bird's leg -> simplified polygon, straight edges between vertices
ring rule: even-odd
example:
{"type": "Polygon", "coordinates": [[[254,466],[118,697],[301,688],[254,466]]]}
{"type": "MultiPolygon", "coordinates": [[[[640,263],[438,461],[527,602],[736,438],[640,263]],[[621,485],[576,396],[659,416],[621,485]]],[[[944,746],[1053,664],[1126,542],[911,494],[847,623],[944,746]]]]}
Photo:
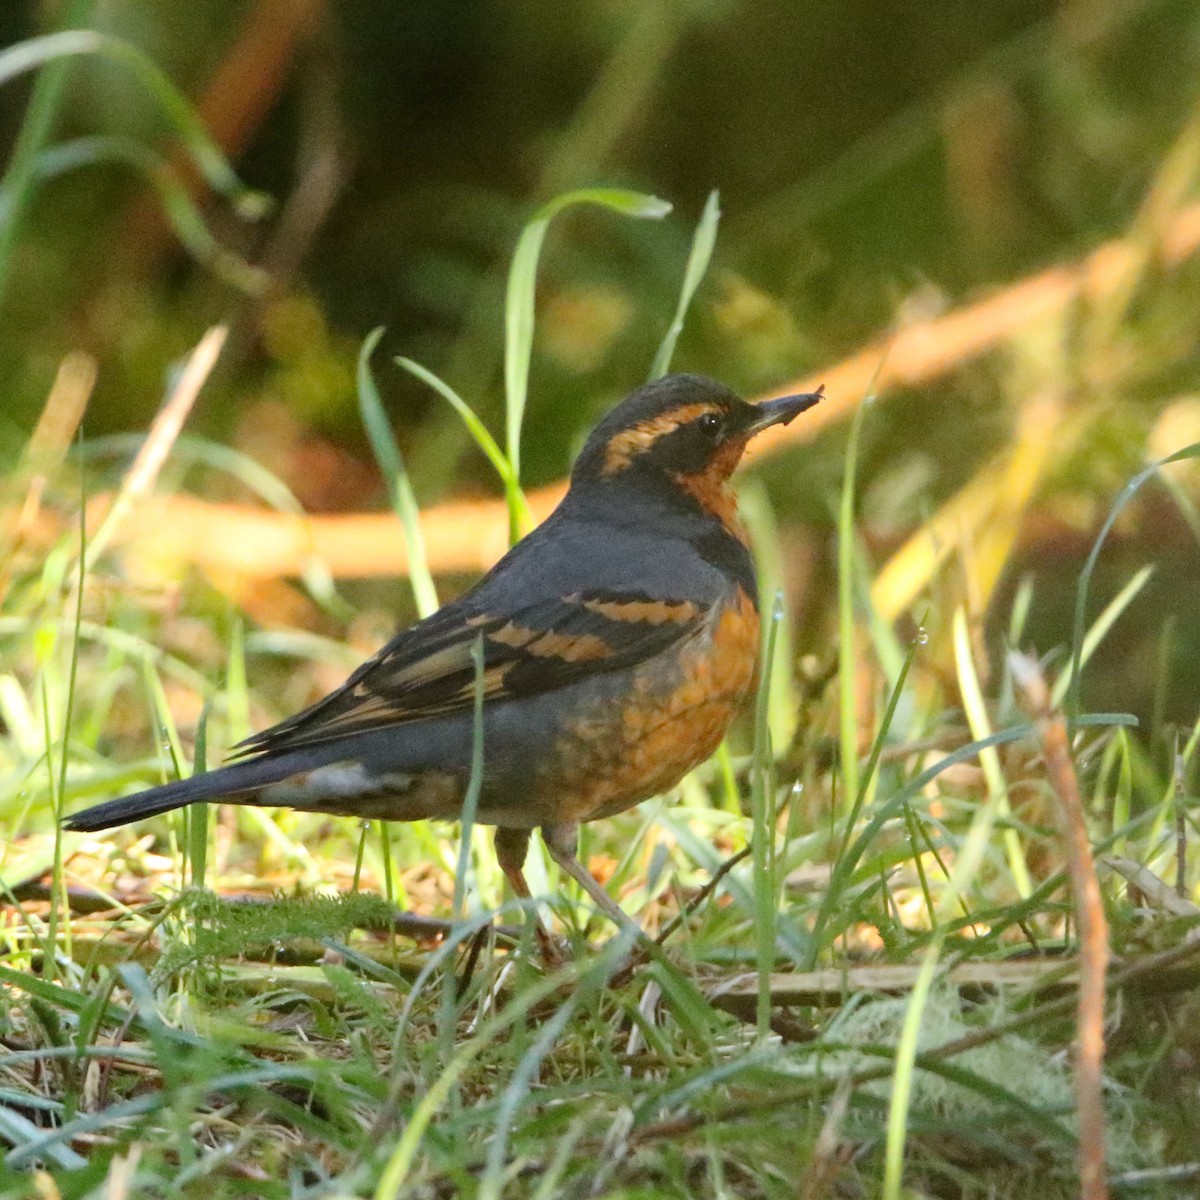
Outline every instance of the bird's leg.
{"type": "MultiPolygon", "coordinates": [[[[494,845],[497,861],[516,895],[523,900],[531,900],[531,893],[523,873],[531,833],[530,829],[503,827],[495,828],[494,845]]],[[[556,967],[562,964],[562,956],[551,935],[545,927],[537,912],[533,909],[531,916],[534,923],[534,929],[546,966],[556,967]]]]}
{"type": "Polygon", "coordinates": [[[645,936],[640,926],[616,904],[604,889],[577,858],[577,826],[573,824],[542,825],[542,834],[551,855],[557,864],[576,880],[604,914],[623,930],[633,930],[641,941],[645,936]]]}

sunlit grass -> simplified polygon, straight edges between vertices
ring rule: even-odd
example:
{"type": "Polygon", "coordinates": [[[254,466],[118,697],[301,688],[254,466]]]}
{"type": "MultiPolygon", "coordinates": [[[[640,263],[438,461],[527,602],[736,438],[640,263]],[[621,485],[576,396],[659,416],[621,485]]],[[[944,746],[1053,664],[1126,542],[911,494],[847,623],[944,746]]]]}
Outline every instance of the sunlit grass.
{"type": "MultiPolygon", "coordinates": [[[[779,592],[786,578],[785,518],[758,489],[749,510],[763,571],[765,666],[755,706],[722,754],[683,783],[678,804],[651,803],[585,830],[584,854],[654,936],[744,847],[751,848],[665,941],[665,955],[626,973],[627,947],[535,857],[529,875],[575,955],[559,972],[543,969],[519,905],[506,902],[484,831],[425,822],[362,838],[354,821],[253,809],[196,810],[97,838],[62,837],[60,811],[211,762],[253,727],[279,717],[347,657],[335,638],[255,630],[202,580],[140,593],[109,579],[123,561],[114,549],[74,588],[69,567],[81,559],[78,526],[39,561],[22,559],[0,622],[6,682],[0,690],[0,815],[6,821],[3,1037],[0,1136],[12,1148],[0,1176],[4,1195],[21,1195],[41,1163],[63,1197],[89,1196],[124,1161],[146,1195],[813,1195],[1072,1196],[1071,1119],[1056,1073],[1018,1066],[1061,1057],[1074,1032],[1050,982],[1003,984],[1005,967],[1029,957],[1051,970],[1074,952],[1073,923],[1045,776],[1006,674],[981,654],[965,609],[940,609],[937,599],[970,564],[951,554],[901,622],[875,608],[876,572],[856,530],[857,439],[851,439],[836,508],[840,585],[821,634],[837,651],[841,675],[798,673],[779,592]],[[910,969],[899,1001],[848,981],[864,963],[910,969]],[[944,968],[962,962],[992,967],[995,985],[959,993],[944,968]],[[783,1002],[820,967],[822,998],[783,1002]],[[406,924],[395,905],[442,924],[406,924]]],[[[1142,749],[1130,717],[1078,710],[1076,756],[1093,798],[1094,840],[1171,880],[1179,789],[1194,770],[1200,724],[1187,731],[1169,770],[1142,749]]],[[[1113,1173],[1181,1162],[1184,1133],[1170,1107],[1137,1091],[1176,1035],[1149,1011],[1132,1014],[1113,1056],[1113,1173]]],[[[1132,965],[1178,943],[1182,926],[1146,925],[1120,874],[1103,877],[1116,942],[1132,965]]],[[[420,517],[366,366],[373,339],[361,355],[364,416],[413,549],[420,517]]],[[[444,382],[404,361],[459,409],[497,470],[515,529],[523,518],[518,459],[444,382]]],[[[1099,615],[1090,615],[1059,675],[1075,683],[1143,584],[1138,575],[1099,615]]],[[[78,518],[80,469],[94,490],[105,470],[84,453],[58,476],[53,503],[78,518]]],[[[1016,642],[1037,593],[1020,589],[1006,626],[1016,642]]],[[[414,587],[420,612],[437,598],[417,550],[414,587]]],[[[287,496],[250,469],[205,451],[211,465],[239,467],[263,495],[287,496]]],[[[536,255],[514,294],[531,304],[536,255]]],[[[1195,895],[1196,853],[1186,851],[1184,890],[1195,895]]],[[[522,408],[529,363],[508,384],[522,408]]],[[[710,214],[695,237],[694,264],[716,219],[710,214]]],[[[337,600],[325,608],[344,628],[353,614],[337,600]]],[[[695,288],[686,282],[676,325],[695,288]]]]}

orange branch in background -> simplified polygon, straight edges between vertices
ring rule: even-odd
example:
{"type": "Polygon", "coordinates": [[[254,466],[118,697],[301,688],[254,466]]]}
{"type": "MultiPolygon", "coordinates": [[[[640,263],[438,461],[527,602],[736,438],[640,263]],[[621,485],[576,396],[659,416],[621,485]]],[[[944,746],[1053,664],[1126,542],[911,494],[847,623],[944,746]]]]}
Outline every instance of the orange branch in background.
{"type": "MultiPolygon", "coordinates": [[[[135,546],[137,554],[163,564],[190,563],[209,571],[250,580],[266,580],[299,575],[313,560],[321,562],[335,578],[406,576],[408,563],[402,526],[392,512],[308,517],[274,512],[231,503],[213,503],[182,494],[158,497],[127,518],[121,537],[135,546]]],[[[443,504],[422,514],[421,523],[432,567],[440,574],[477,573],[490,567],[508,548],[507,514],[501,503],[462,501],[443,504]]],[[[560,495],[559,489],[542,489],[528,497],[535,521],[540,522],[551,512],[560,495]]],[[[89,526],[109,504],[109,497],[96,497],[97,513],[89,511],[89,526]]]]}
{"type": "MultiPolygon", "coordinates": [[[[317,25],[326,0],[256,0],[197,104],[197,116],[229,159],[234,160],[243,152],[279,98],[300,46],[317,25]]],[[[175,238],[154,194],[139,196],[126,215],[122,246],[115,256],[120,261],[135,261],[144,271],[175,246],[175,238]]],[[[198,173],[182,152],[174,157],[171,166],[196,200],[202,195],[198,173]]]]}
{"type": "MultiPolygon", "coordinates": [[[[1078,264],[1057,266],[1023,280],[990,297],[897,330],[833,366],[781,386],[769,396],[812,390],[820,383],[826,384],[826,399],[800,421],[766,431],[755,443],[756,453],[777,453],[792,444],[808,441],[852,412],[870,386],[880,395],[893,387],[913,387],[929,382],[997,347],[1030,323],[1044,319],[1078,299],[1093,301],[1112,292],[1145,249],[1128,239],[1106,242],[1078,264]]],[[[149,500],[129,519],[122,536],[153,555],[194,563],[211,572],[256,580],[298,576],[315,556],[337,578],[405,575],[407,566],[402,529],[394,515],[379,513],[298,517],[237,505],[212,503],[183,495],[149,500]]],[[[421,514],[431,570],[439,574],[480,571],[495,562],[507,546],[507,513],[502,500],[445,503],[421,514]]],[[[1183,208],[1162,230],[1160,262],[1173,267],[1200,249],[1200,206],[1183,208]]],[[[564,482],[530,492],[529,499],[535,519],[544,519],[565,492],[564,482]]]]}

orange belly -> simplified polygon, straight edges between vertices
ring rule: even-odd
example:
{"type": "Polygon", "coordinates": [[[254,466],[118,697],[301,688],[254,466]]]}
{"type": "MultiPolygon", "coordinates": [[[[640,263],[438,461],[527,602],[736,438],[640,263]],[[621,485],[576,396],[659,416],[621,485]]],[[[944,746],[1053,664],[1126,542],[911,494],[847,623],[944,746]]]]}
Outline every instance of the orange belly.
{"type": "Polygon", "coordinates": [[[752,599],[739,588],[736,596],[686,648],[677,661],[665,656],[644,665],[634,673],[628,695],[623,700],[609,699],[570,722],[551,753],[536,785],[536,791],[555,790],[554,802],[563,822],[581,822],[616,813],[675,785],[682,776],[713,753],[755,680],[759,638],[759,617],[752,599]]]}

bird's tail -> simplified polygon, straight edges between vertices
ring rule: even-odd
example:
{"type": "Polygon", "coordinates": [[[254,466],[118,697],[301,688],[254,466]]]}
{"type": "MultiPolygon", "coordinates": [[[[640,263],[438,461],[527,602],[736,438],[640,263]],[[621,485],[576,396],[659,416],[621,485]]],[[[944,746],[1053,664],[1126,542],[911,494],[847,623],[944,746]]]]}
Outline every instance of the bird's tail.
{"type": "Polygon", "coordinates": [[[94,832],[163,813],[197,802],[214,799],[237,804],[256,804],[261,789],[288,777],[304,767],[301,754],[286,754],[241,762],[172,782],[94,806],[68,819],[64,827],[69,831],[94,832]]]}

